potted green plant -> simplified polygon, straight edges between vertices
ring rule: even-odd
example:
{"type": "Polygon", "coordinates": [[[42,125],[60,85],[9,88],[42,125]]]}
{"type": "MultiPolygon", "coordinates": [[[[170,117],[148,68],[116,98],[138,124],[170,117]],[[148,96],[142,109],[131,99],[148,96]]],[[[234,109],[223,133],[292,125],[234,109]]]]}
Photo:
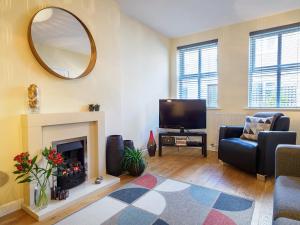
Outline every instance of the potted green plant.
{"type": "Polygon", "coordinates": [[[123,160],[123,166],[124,170],[126,170],[133,176],[140,176],[144,171],[146,167],[146,165],[144,157],[142,151],[138,149],[130,148],[127,147],[125,150],[123,160]]]}

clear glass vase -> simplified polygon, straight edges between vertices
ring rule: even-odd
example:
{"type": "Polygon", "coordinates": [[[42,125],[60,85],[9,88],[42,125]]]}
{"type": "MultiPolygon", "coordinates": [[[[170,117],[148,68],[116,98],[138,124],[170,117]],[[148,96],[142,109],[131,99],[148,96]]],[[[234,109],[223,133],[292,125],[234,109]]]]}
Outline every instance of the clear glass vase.
{"type": "Polygon", "coordinates": [[[48,190],[47,185],[41,185],[43,186],[38,185],[35,187],[34,200],[34,201],[36,208],[41,209],[46,208],[48,205],[48,200],[49,200],[47,192],[48,190]]]}

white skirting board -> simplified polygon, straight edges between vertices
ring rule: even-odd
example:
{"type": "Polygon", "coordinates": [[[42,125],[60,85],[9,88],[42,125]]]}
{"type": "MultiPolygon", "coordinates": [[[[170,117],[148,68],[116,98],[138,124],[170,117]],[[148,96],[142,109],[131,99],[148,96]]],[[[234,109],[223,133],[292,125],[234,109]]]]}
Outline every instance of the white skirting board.
{"type": "Polygon", "coordinates": [[[23,205],[23,199],[17,199],[19,200],[12,201],[3,205],[0,206],[0,217],[2,217],[6,215],[16,211],[20,209],[21,209],[22,203],[23,205]]]}

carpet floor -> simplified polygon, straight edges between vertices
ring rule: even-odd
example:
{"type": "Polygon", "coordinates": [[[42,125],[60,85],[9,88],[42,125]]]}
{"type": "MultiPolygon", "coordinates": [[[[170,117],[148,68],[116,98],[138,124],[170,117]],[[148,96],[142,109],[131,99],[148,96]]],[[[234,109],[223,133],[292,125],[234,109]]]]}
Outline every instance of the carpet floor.
{"type": "Polygon", "coordinates": [[[170,179],[150,174],[145,174],[130,183],[129,183],[103,198],[57,223],[57,225],[153,225],[250,225],[252,218],[254,207],[254,201],[244,198],[228,194],[212,189],[170,179]]]}

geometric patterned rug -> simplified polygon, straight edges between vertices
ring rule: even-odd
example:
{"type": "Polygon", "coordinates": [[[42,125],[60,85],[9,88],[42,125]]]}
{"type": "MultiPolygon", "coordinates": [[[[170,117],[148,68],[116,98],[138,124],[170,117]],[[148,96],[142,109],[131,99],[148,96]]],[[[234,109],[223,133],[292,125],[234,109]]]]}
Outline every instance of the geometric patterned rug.
{"type": "Polygon", "coordinates": [[[148,225],[250,225],[254,208],[254,201],[240,197],[231,195],[212,189],[164,178],[159,176],[149,174],[145,174],[122,187],[105,197],[62,220],[56,225],[148,225]]]}

